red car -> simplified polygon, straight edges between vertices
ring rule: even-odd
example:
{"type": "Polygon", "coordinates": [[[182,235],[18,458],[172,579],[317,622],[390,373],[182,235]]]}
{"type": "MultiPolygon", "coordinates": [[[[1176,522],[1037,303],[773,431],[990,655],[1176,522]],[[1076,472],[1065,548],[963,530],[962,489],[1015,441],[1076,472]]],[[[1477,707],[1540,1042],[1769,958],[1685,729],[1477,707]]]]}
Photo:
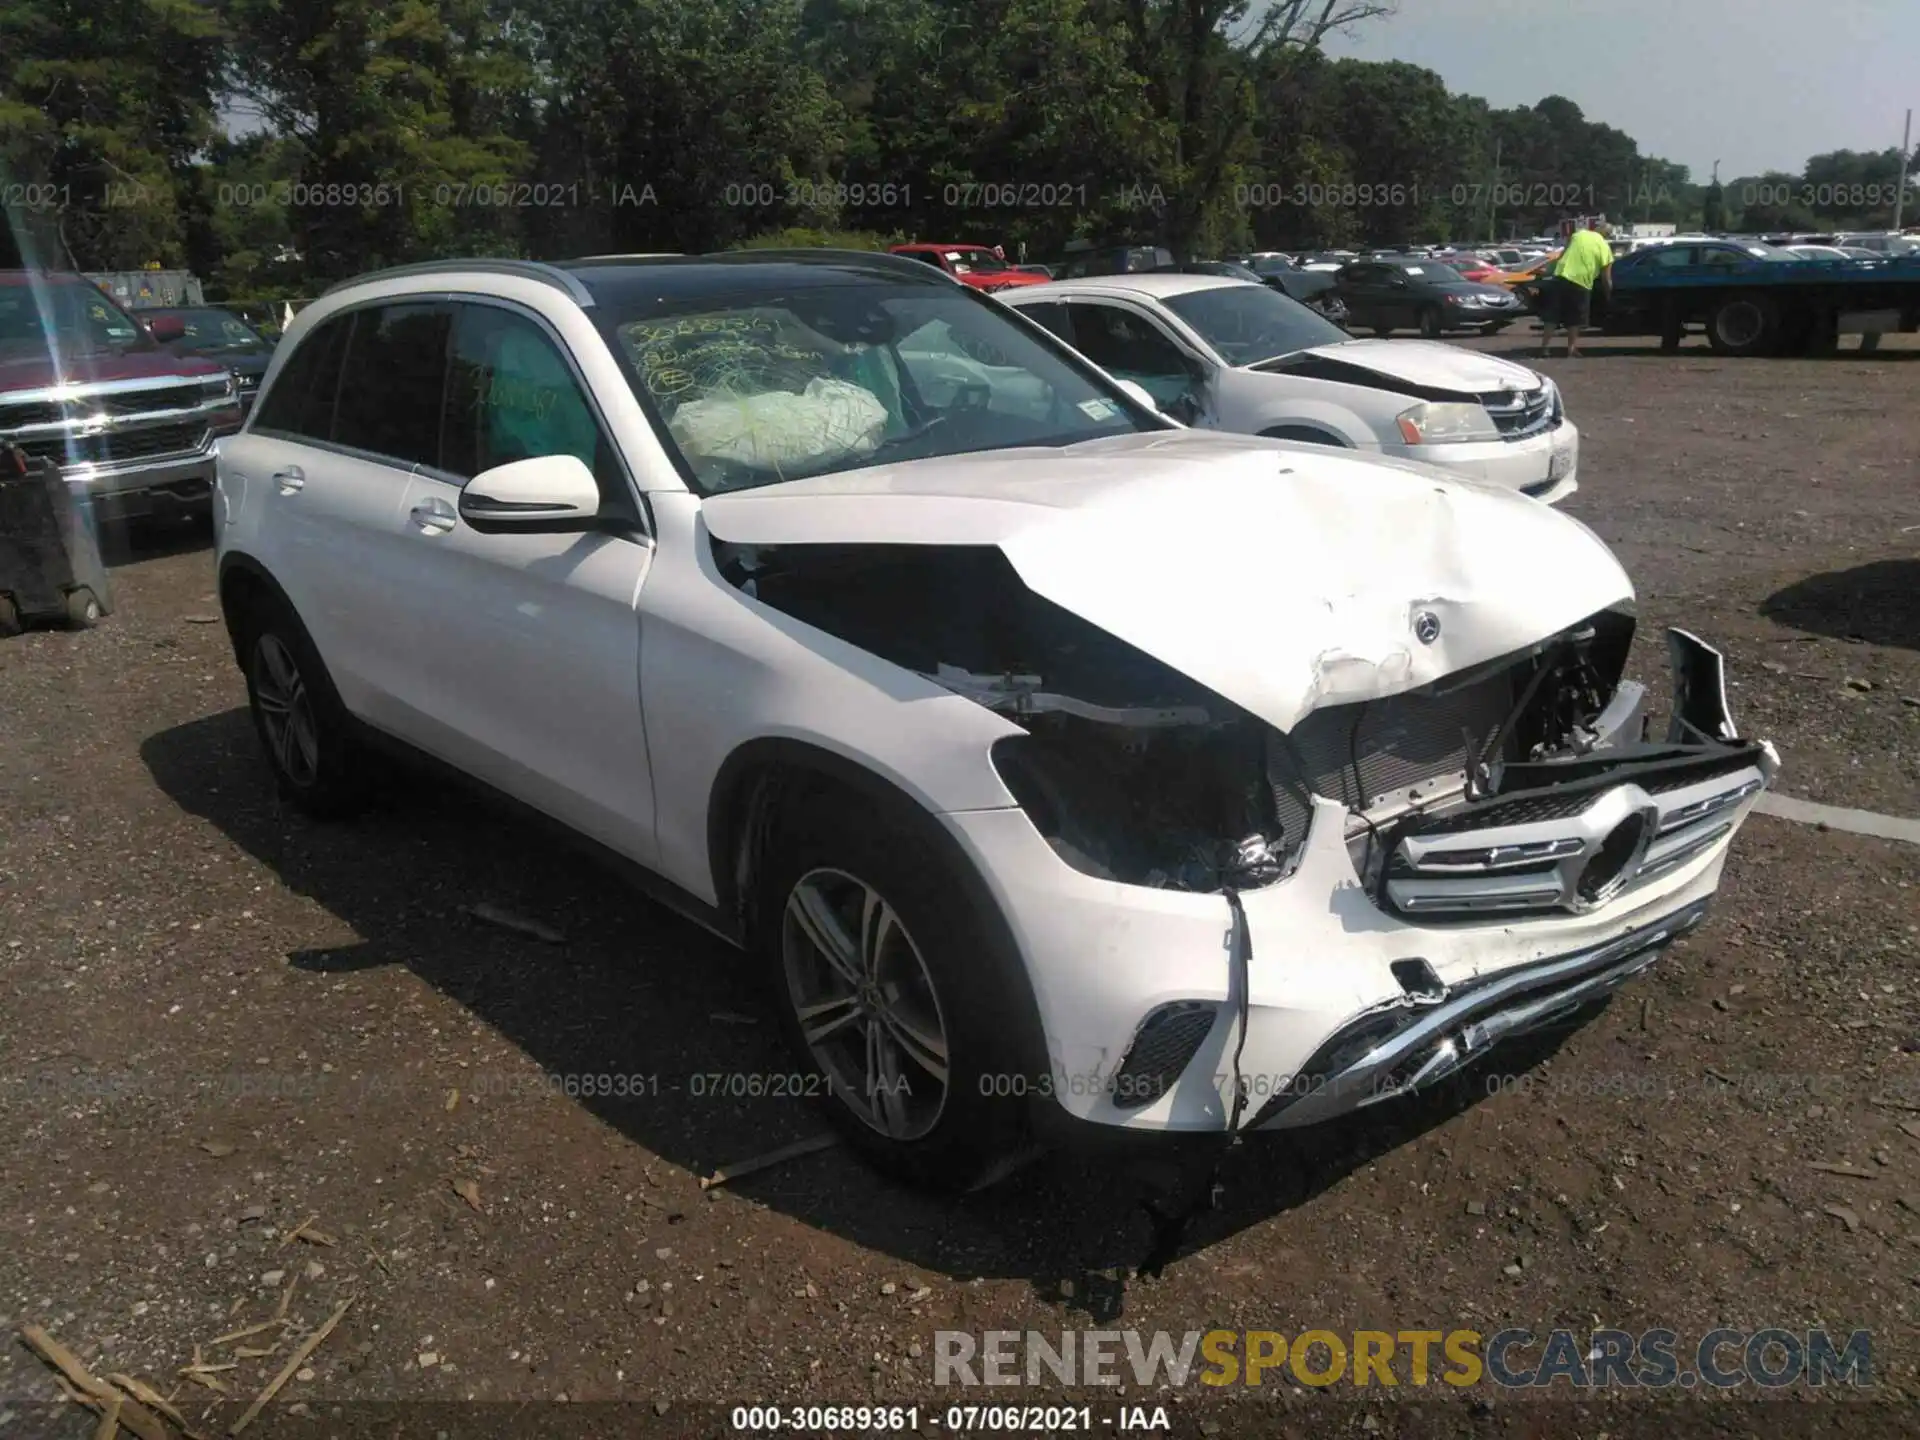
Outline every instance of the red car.
{"type": "Polygon", "coordinates": [[[987,292],[991,292],[1048,282],[1047,276],[1018,269],[993,248],[980,245],[947,245],[915,243],[890,247],[890,253],[908,256],[942,269],[967,286],[987,292]]]}
{"type": "Polygon", "coordinates": [[[1486,284],[1497,283],[1502,271],[1499,267],[1477,256],[1443,257],[1441,262],[1454,269],[1470,282],[1486,284]]]}

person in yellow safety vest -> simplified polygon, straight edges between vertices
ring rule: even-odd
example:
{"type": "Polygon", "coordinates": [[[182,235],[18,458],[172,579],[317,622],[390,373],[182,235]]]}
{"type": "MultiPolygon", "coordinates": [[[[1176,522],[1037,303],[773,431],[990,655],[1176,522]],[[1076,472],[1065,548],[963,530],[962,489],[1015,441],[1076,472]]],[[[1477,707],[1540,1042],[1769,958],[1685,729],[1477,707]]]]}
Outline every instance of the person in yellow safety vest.
{"type": "Polygon", "coordinates": [[[1543,290],[1540,313],[1543,329],[1540,357],[1547,358],[1556,328],[1565,327],[1568,338],[1567,356],[1578,357],[1581,330],[1591,322],[1591,295],[1597,283],[1604,297],[1610,294],[1613,251],[1607,239],[1584,219],[1570,237],[1543,290]]]}

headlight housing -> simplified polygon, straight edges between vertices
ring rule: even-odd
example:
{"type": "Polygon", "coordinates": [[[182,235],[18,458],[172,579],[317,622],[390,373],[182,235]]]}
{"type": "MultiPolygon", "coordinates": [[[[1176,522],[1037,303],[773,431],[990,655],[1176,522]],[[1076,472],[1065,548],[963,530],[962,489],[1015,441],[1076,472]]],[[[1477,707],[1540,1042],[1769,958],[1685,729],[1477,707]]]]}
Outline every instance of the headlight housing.
{"type": "Polygon", "coordinates": [[[1482,405],[1470,402],[1422,402],[1400,413],[1395,419],[1403,441],[1409,444],[1431,444],[1497,440],[1501,432],[1482,405]]]}

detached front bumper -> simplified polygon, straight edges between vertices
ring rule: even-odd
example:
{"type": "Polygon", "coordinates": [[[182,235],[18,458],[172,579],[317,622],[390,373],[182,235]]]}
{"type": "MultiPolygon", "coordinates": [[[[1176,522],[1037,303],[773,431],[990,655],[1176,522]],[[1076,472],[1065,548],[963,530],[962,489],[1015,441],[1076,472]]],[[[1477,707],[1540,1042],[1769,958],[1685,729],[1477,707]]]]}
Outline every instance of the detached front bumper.
{"type": "Polygon", "coordinates": [[[1555,784],[1541,785],[1543,765],[1518,766],[1520,784],[1425,824],[1416,816],[1393,830],[1384,843],[1418,858],[1411,879],[1458,887],[1455,907],[1407,905],[1392,864],[1364,875],[1348,845],[1345,808],[1319,798],[1299,863],[1285,880],[1239,895],[1247,926],[1239,935],[1225,896],[1125,885],[1084,875],[1061,861],[1020,810],[974,811],[946,817],[996,894],[1028,962],[1049,1050],[1049,1073],[1014,1081],[1067,1119],[1130,1131],[1199,1133],[1226,1128],[1238,1081],[1246,1093],[1245,1128],[1314,1124],[1432,1084],[1502,1041],[1544,1027],[1624,982],[1705,917],[1733,836],[1778,767],[1770,747],[1734,739],[1716,654],[1688,636],[1675,639],[1677,742],[1639,745],[1637,709],[1617,748],[1594,750],[1555,784]],[[1513,876],[1550,874],[1554,892],[1482,905],[1477,889],[1498,892],[1513,876]]]}

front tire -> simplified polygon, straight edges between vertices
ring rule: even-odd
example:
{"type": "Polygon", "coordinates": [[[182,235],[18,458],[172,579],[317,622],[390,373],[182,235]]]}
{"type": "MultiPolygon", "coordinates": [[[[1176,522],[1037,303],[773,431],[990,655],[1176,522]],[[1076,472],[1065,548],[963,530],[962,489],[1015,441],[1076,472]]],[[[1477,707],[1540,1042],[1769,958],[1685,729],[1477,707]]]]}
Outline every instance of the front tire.
{"type": "Polygon", "coordinates": [[[1423,337],[1430,339],[1439,339],[1442,335],[1444,327],[1443,316],[1437,308],[1430,306],[1422,308],[1419,317],[1419,329],[1423,337]]]}
{"type": "Polygon", "coordinates": [[[281,794],[300,809],[318,819],[343,819],[363,811],[369,802],[370,762],[312,641],[289,607],[267,600],[244,621],[242,649],[253,721],[281,794]]]}
{"type": "Polygon", "coordinates": [[[972,1188],[1003,1173],[1027,1144],[1027,1099],[1042,1081],[1025,1073],[1007,1007],[1031,1004],[1024,986],[1009,983],[1021,963],[974,910],[946,860],[913,823],[871,803],[819,792],[779,824],[756,888],[755,935],[783,1033],[840,1133],[878,1169],[912,1184],[949,1193],[972,1188]]]}

